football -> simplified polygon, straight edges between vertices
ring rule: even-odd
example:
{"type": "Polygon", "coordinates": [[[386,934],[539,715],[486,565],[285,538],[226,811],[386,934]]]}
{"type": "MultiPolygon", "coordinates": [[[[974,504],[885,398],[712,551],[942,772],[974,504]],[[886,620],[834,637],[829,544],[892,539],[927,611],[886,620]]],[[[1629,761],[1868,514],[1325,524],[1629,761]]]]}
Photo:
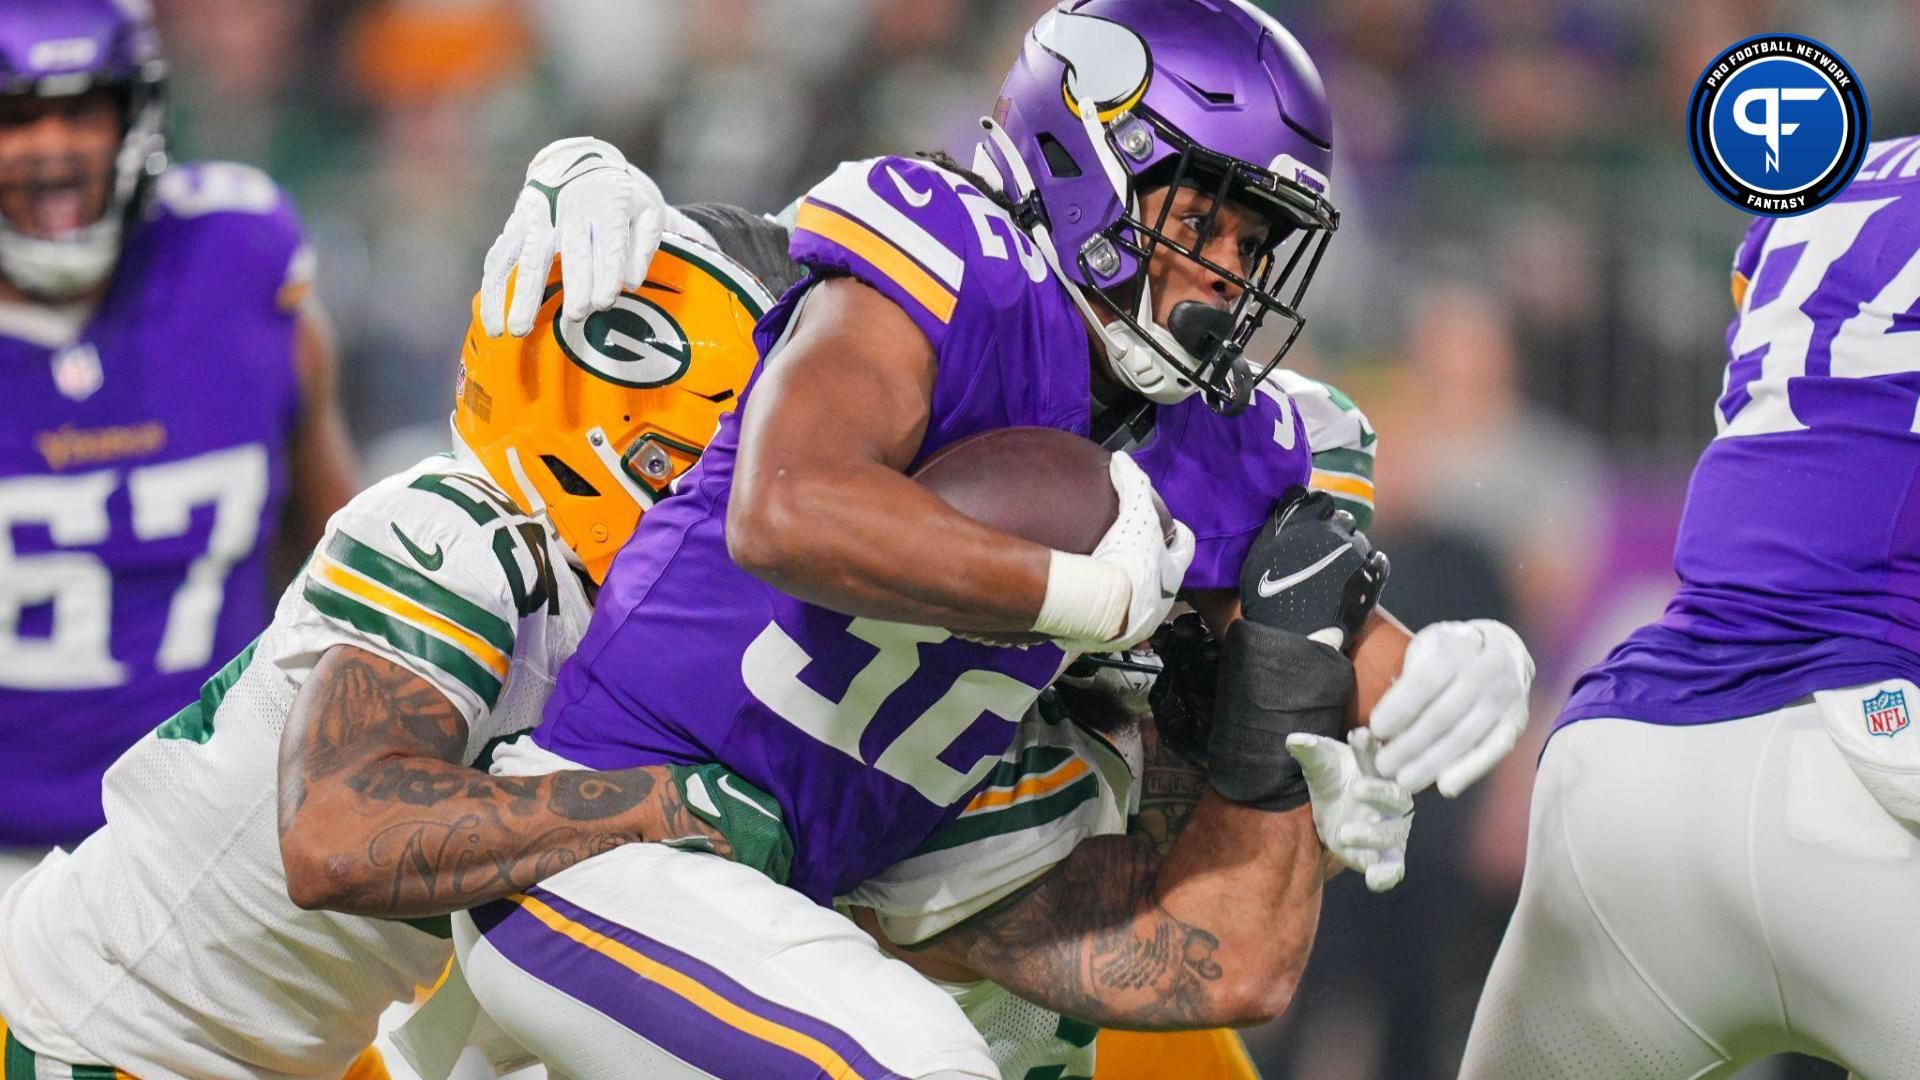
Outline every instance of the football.
{"type": "Polygon", "coordinates": [[[1112,524],[1118,512],[1118,497],[1108,477],[1110,453],[1088,439],[1061,430],[1037,427],[1015,427],[985,432],[956,441],[930,455],[911,475],[955,510],[984,524],[1045,546],[1079,554],[1090,554],[1112,524]]]}
{"type": "MultiPolygon", "coordinates": [[[[959,512],[992,527],[1049,547],[1078,554],[1090,554],[1117,517],[1119,500],[1108,475],[1110,453],[1088,439],[1057,429],[1037,427],[1015,427],[984,432],[952,443],[927,458],[910,476],[959,512]]],[[[966,636],[995,644],[1026,645],[1046,640],[1043,635],[1027,633],[987,634],[969,632],[966,636]]],[[[1173,520],[1156,493],[1155,504],[1169,539],[1172,534],[1173,520]]]]}

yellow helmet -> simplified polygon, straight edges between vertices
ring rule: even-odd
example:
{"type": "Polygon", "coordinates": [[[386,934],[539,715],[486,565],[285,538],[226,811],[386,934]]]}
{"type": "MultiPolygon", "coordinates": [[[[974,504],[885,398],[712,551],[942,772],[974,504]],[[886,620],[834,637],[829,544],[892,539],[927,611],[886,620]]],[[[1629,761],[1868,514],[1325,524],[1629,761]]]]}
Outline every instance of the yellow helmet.
{"type": "Polygon", "coordinates": [[[545,511],[586,572],[598,583],[642,516],[699,457],[748,380],[758,358],[751,331],[772,300],[748,272],[716,251],[669,236],[649,267],[648,280],[581,324],[562,322],[559,267],[550,276],[534,330],[526,338],[489,338],[480,327],[477,296],[463,352],[454,416],[455,431],[497,484],[529,514],[545,511]]]}

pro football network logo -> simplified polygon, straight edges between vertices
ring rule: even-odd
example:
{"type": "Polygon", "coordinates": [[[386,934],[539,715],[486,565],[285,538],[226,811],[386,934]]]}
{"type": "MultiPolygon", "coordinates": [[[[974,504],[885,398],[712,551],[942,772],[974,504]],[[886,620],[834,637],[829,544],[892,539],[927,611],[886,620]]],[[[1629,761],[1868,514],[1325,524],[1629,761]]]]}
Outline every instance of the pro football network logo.
{"type": "Polygon", "coordinates": [[[1694,163],[1710,187],[1726,201],[1752,214],[1790,217],[1812,210],[1836,196],[1859,171],[1868,143],[1868,104],[1857,76],[1841,57],[1816,40],[1792,34],[1768,34],[1742,40],[1714,58],[1703,71],[1688,105],[1688,136],[1694,163]]]}
{"type": "Polygon", "coordinates": [[[1866,699],[1863,703],[1866,728],[1870,735],[1891,737],[1911,726],[1911,717],[1903,690],[1886,690],[1866,699]]]}

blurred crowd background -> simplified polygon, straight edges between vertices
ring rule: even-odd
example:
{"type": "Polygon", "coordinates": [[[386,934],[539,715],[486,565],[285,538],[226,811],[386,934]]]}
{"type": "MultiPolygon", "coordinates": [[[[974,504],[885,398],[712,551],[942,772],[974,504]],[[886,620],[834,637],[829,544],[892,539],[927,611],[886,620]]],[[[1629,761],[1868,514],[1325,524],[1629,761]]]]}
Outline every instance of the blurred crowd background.
{"type": "MultiPolygon", "coordinates": [[[[1920,7],[1876,0],[1264,0],[1316,56],[1335,104],[1338,234],[1310,295],[1301,366],[1354,396],[1379,428],[1377,537],[1395,560],[1387,604],[1411,623],[1491,615],[1521,627],[1540,664],[1534,745],[1464,799],[1423,801],[1404,887],[1372,898],[1347,875],[1332,887],[1309,979],[1288,1019],[1250,1037],[1268,1077],[1418,1079],[1450,1075],[1520,877],[1534,753],[1573,676],[1660,606],[1671,586],[1668,555],[1691,459],[1713,434],[1732,251],[1748,218],[1715,199],[1685,154],[1683,104],[1708,56],[1749,33],[1795,30],[1825,41],[1853,64],[1868,92],[1876,138],[1913,131],[1920,108],[1920,7]]],[[[776,211],[844,158],[944,147],[964,159],[1038,0],[157,0],[175,69],[177,155],[263,165],[294,193],[321,256],[321,292],[340,325],[348,415],[368,478],[413,461],[422,446],[443,441],[458,347],[483,252],[511,205],[526,160],[549,139],[587,132],[615,141],[677,201],[724,201],[776,211]]],[[[1779,1062],[1753,1075],[1829,1076],[1805,1063],[1779,1062]]]]}

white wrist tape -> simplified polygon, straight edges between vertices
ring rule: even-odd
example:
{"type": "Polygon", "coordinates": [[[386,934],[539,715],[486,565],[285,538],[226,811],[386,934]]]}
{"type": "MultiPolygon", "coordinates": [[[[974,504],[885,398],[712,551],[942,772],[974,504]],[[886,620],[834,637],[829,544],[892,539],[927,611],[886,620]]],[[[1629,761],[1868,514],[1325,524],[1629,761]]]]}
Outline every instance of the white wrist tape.
{"type": "Polygon", "coordinates": [[[1125,572],[1108,562],[1087,556],[1052,550],[1045,597],[1032,630],[1057,639],[1080,642],[1102,642],[1117,638],[1124,629],[1131,599],[1131,587],[1125,572]]]}

